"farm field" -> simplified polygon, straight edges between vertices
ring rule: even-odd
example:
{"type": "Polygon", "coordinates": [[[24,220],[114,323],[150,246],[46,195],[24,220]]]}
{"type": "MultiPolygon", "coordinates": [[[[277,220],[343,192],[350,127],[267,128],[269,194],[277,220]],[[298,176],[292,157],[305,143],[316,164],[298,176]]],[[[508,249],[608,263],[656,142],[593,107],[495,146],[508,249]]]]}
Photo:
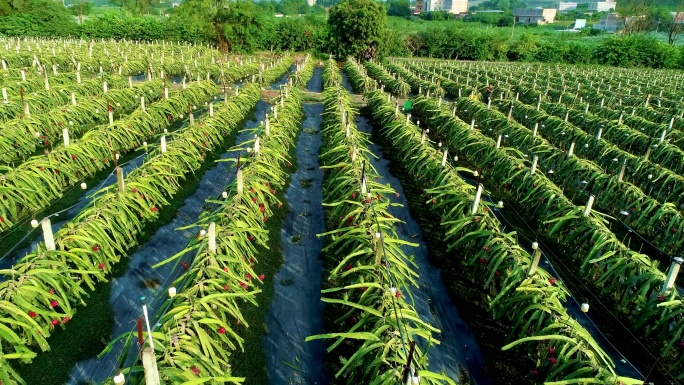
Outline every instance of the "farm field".
{"type": "Polygon", "coordinates": [[[2,104],[0,126],[0,384],[8,384],[498,384],[684,384],[684,329],[681,278],[677,276],[684,248],[684,74],[670,71],[390,58],[386,61],[319,60],[306,53],[227,55],[203,45],[156,42],[9,39],[0,44],[2,104]]]}

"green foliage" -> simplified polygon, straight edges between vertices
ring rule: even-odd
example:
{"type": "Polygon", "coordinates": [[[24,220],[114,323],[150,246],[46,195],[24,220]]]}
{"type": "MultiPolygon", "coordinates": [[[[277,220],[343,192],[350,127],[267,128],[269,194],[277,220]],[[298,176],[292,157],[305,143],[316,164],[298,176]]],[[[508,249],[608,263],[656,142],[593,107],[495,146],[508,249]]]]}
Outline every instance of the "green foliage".
{"type": "Polygon", "coordinates": [[[339,58],[345,58],[350,56],[368,60],[382,55],[383,43],[386,32],[386,16],[384,8],[381,4],[372,0],[344,0],[330,9],[328,24],[330,29],[331,51],[339,58]]]}
{"type": "Polygon", "coordinates": [[[60,37],[74,35],[77,31],[77,25],[74,20],[71,11],[65,7],[59,2],[48,0],[34,0],[30,1],[0,1],[0,34],[11,36],[51,36],[60,37]]]}
{"type": "Polygon", "coordinates": [[[422,12],[419,16],[421,19],[431,21],[440,21],[449,20],[453,19],[453,14],[450,13],[446,11],[430,11],[428,12],[422,12]]]}
{"type": "Polygon", "coordinates": [[[119,5],[122,9],[135,15],[144,15],[149,14],[152,5],[158,5],[160,2],[160,0],[110,0],[111,3],[119,5]]]}
{"type": "Polygon", "coordinates": [[[517,8],[524,8],[527,6],[526,3],[520,0],[486,0],[476,6],[469,7],[472,10],[499,10],[508,11],[517,8]]]}
{"type": "Polygon", "coordinates": [[[614,66],[626,67],[641,66],[656,68],[674,68],[677,66],[678,54],[677,49],[660,42],[653,38],[636,35],[620,37],[617,36],[604,39],[597,47],[594,56],[599,63],[614,66]]]}
{"type": "Polygon", "coordinates": [[[148,41],[159,39],[163,39],[167,36],[164,26],[160,20],[155,17],[147,16],[135,16],[123,13],[107,13],[107,14],[86,19],[80,27],[82,37],[95,38],[103,38],[130,39],[148,41]]]}
{"type": "Polygon", "coordinates": [[[90,2],[83,0],[80,1],[72,4],[70,7],[72,14],[79,17],[88,15],[92,12],[93,4],[90,2]]]}
{"type": "Polygon", "coordinates": [[[535,56],[539,49],[539,37],[535,35],[524,33],[510,48],[508,54],[509,59],[516,61],[530,61],[534,60],[535,56]]]}
{"type": "Polygon", "coordinates": [[[411,16],[411,11],[409,5],[409,0],[390,0],[385,3],[387,10],[387,16],[394,16],[403,17],[407,18],[411,16]]]}

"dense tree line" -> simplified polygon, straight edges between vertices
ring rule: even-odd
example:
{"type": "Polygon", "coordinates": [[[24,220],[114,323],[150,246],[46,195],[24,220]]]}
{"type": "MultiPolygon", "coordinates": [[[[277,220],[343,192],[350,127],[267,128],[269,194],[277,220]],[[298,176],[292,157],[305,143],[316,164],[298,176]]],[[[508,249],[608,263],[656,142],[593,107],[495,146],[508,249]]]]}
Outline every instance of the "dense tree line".
{"type": "MultiPolygon", "coordinates": [[[[284,51],[308,51],[321,55],[333,53],[341,57],[349,55],[365,58],[379,56],[416,56],[455,59],[496,61],[500,60],[553,62],[580,64],[601,64],[630,67],[637,66],[657,68],[684,68],[684,47],[667,44],[639,34],[584,40],[557,38],[524,33],[513,38],[505,30],[468,28],[462,23],[442,23],[417,31],[386,28],[386,9],[372,0],[345,0],[329,10],[329,18],[310,12],[302,16],[273,18],[273,13],[264,11],[270,3],[254,3],[250,1],[216,0],[187,0],[166,19],[149,16],[139,16],[123,12],[91,17],[78,24],[73,11],[52,0],[25,0],[9,2],[0,1],[0,35],[17,36],[76,36],[86,38],[109,38],[143,40],[167,39],[211,43],[226,51],[247,53],[261,50],[284,51]]],[[[400,0],[388,4],[388,8],[398,13],[405,12],[406,3],[400,0]]],[[[289,0],[294,12],[300,12],[294,7],[302,0],[289,0]]]]}

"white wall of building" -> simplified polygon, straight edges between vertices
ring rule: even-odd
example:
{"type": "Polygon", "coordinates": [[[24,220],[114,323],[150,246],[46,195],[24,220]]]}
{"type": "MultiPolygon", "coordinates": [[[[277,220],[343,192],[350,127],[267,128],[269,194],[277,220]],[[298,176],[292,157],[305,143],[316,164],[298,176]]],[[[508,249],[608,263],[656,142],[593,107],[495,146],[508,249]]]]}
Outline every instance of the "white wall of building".
{"type": "Polygon", "coordinates": [[[606,12],[611,10],[615,10],[617,3],[612,1],[605,1],[601,2],[598,2],[588,3],[588,11],[606,12]]]}
{"type": "Polygon", "coordinates": [[[445,11],[456,14],[468,12],[468,0],[425,0],[425,11],[445,11]]]}

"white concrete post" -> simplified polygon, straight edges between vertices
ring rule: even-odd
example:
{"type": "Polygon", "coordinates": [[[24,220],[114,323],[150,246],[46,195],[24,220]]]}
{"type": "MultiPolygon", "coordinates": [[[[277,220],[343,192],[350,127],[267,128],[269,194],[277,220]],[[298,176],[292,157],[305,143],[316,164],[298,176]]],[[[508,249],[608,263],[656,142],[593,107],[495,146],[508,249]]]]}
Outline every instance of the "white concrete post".
{"type": "Polygon", "coordinates": [[[41,222],[44,238],[44,242],[47,250],[52,251],[56,250],[55,242],[50,219],[45,217],[41,222]]]}
{"type": "Polygon", "coordinates": [[[476,214],[480,201],[483,188],[483,186],[480,182],[478,185],[476,193],[471,212],[473,215],[476,214]]]}
{"type": "Polygon", "coordinates": [[[117,179],[118,191],[121,193],[125,192],[124,191],[125,186],[124,175],[124,171],[121,167],[117,167],[116,170],[117,179]]]}
{"type": "Polygon", "coordinates": [[[68,147],[70,143],[69,134],[68,128],[63,128],[63,142],[65,147],[68,147]]]}
{"type": "Polygon", "coordinates": [[[216,226],[215,222],[211,222],[209,226],[208,233],[208,247],[209,251],[211,254],[215,254],[217,250],[216,243],[216,226]]]}
{"type": "Polygon", "coordinates": [[[666,292],[670,291],[674,286],[675,282],[681,266],[684,261],[681,257],[674,257],[669,270],[667,276],[666,280],[661,291],[666,292]]]}
{"type": "Polygon", "coordinates": [[[595,198],[594,195],[590,195],[590,196],[584,210],[583,216],[588,217],[591,211],[592,206],[595,198]]]}

